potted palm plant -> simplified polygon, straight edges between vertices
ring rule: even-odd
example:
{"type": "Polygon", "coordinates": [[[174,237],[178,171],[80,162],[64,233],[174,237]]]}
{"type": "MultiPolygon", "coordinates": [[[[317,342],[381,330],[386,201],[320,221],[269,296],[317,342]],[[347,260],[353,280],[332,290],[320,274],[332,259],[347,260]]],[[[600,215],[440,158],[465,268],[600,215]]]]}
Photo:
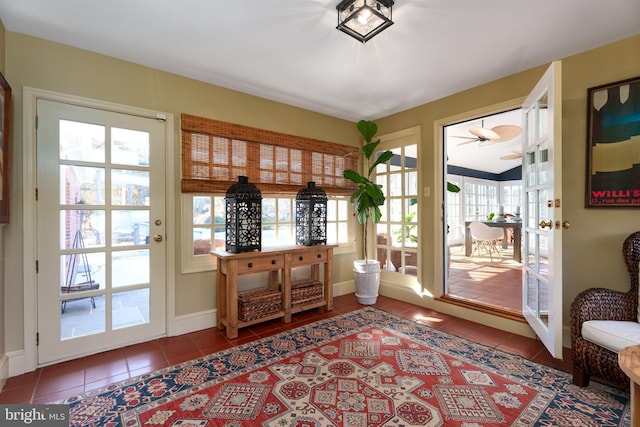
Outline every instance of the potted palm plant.
{"type": "Polygon", "coordinates": [[[385,202],[385,197],[382,190],[382,186],[371,180],[372,175],[378,165],[388,162],[394,155],[390,150],[380,153],[376,152],[376,148],[380,143],[380,139],[373,141],[378,129],[377,124],[372,121],[361,120],[357,124],[357,128],[364,140],[362,148],[356,153],[362,156],[363,162],[362,166],[364,174],[348,169],[343,172],[344,177],[359,186],[350,197],[350,202],[355,206],[355,214],[359,222],[363,227],[363,259],[354,261],[354,279],[356,287],[356,296],[361,304],[375,304],[378,294],[380,275],[380,266],[379,261],[370,258],[367,253],[368,247],[368,229],[369,222],[378,223],[382,216],[380,208],[385,202]]]}

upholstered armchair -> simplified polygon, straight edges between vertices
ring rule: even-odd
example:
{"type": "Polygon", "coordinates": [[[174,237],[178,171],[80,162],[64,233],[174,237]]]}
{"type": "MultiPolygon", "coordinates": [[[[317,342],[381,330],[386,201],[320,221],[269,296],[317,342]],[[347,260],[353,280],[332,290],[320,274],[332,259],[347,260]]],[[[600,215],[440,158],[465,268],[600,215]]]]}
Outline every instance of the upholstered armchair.
{"type": "MultiPolygon", "coordinates": [[[[602,288],[594,288],[588,289],[578,294],[572,303],[570,310],[570,326],[573,361],[573,382],[578,386],[587,386],[591,376],[602,378],[622,387],[628,387],[629,379],[618,366],[618,353],[587,340],[582,335],[584,322],[592,320],[609,320],[627,322],[618,324],[610,324],[610,334],[620,331],[621,335],[629,334],[629,327],[635,328],[639,318],[638,307],[639,268],[640,258],[640,232],[635,232],[625,239],[622,250],[624,261],[630,277],[630,288],[628,292],[623,292],[602,288]]],[[[625,341],[628,337],[622,336],[618,346],[624,346],[625,341]]],[[[637,336],[635,332],[629,335],[637,336]]]]}

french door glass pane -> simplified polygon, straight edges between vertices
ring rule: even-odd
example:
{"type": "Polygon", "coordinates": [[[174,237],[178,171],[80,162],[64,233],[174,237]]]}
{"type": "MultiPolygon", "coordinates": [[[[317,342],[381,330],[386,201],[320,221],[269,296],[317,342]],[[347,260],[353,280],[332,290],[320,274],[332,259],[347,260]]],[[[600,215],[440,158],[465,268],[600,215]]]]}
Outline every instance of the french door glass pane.
{"type": "Polygon", "coordinates": [[[134,245],[149,244],[149,210],[112,210],[111,231],[112,240],[111,244],[114,246],[121,246],[134,245]]]}
{"type": "Polygon", "coordinates": [[[533,275],[527,275],[527,280],[526,284],[527,288],[527,305],[536,316],[537,318],[539,315],[539,302],[538,295],[539,297],[538,286],[538,282],[533,275]]]}
{"type": "Polygon", "coordinates": [[[105,225],[105,210],[76,210],[60,210],[60,236],[61,240],[60,245],[60,249],[89,248],[104,247],[105,225]]]}
{"type": "Polygon", "coordinates": [[[111,174],[111,204],[117,206],[148,206],[150,202],[149,195],[149,171],[117,169],[112,169],[111,174]]]}
{"type": "Polygon", "coordinates": [[[549,238],[545,235],[541,235],[539,239],[539,257],[538,272],[543,280],[548,281],[548,275],[549,253],[549,238]]]}
{"type": "Polygon", "coordinates": [[[112,287],[116,288],[130,285],[149,284],[149,249],[138,249],[140,250],[113,251],[111,258],[111,265],[112,287]]]}
{"type": "Polygon", "coordinates": [[[60,136],[59,141],[59,151],[61,160],[79,161],[84,161],[100,163],[104,163],[105,159],[105,128],[104,126],[65,120],[59,120],[59,127],[60,136]]]}
{"type": "Polygon", "coordinates": [[[59,281],[60,285],[60,295],[71,295],[79,297],[83,294],[93,290],[104,289],[104,284],[105,252],[74,252],[60,257],[60,268],[61,276],[59,281]]]}
{"type": "Polygon", "coordinates": [[[112,329],[118,329],[149,323],[149,288],[114,293],[112,296],[112,329]]]}
{"type": "Polygon", "coordinates": [[[66,340],[94,334],[106,332],[106,323],[104,295],[94,296],[93,302],[97,307],[93,308],[91,298],[86,298],[76,299],[63,302],[64,306],[64,313],[61,317],[60,324],[61,340],[66,340]]]}
{"type": "Polygon", "coordinates": [[[548,138],[549,126],[549,120],[548,97],[548,93],[545,92],[543,96],[538,101],[538,123],[539,139],[544,139],[548,138]]]}
{"type": "Polygon", "coordinates": [[[63,164],[60,167],[60,204],[81,204],[104,205],[105,183],[105,169],[102,167],[91,167],[63,164]]]}
{"type": "Polygon", "coordinates": [[[549,178],[552,172],[550,169],[550,164],[549,160],[548,155],[549,154],[548,149],[544,148],[543,150],[542,148],[538,150],[539,155],[539,159],[537,167],[538,169],[538,182],[543,185],[549,183],[549,178]]]}
{"type": "Polygon", "coordinates": [[[111,130],[112,143],[111,144],[111,163],[124,165],[149,166],[149,133],[135,130],[113,127],[111,130]]]}

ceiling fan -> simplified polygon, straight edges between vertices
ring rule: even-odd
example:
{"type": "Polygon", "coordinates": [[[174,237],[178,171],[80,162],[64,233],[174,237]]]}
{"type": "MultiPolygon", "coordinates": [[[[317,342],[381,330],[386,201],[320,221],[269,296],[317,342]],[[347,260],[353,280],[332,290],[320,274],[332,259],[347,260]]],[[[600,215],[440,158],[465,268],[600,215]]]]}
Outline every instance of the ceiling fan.
{"type": "Polygon", "coordinates": [[[514,160],[519,159],[523,157],[523,155],[521,151],[517,151],[513,150],[512,151],[513,154],[507,155],[500,157],[501,160],[514,160]]]}
{"type": "Polygon", "coordinates": [[[451,137],[468,139],[468,141],[464,141],[457,144],[459,146],[479,141],[479,146],[486,146],[495,143],[508,141],[514,138],[520,134],[522,130],[521,127],[513,125],[500,125],[490,129],[482,127],[471,128],[469,131],[474,137],[460,136],[453,136],[451,137]]]}

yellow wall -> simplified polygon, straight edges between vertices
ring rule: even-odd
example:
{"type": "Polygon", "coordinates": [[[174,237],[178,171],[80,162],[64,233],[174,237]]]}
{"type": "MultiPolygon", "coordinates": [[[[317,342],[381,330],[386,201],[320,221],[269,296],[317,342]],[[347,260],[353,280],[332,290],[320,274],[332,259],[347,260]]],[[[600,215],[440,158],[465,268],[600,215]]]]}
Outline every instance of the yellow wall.
{"type": "MultiPolygon", "coordinates": [[[[7,37],[7,78],[14,90],[14,144],[11,222],[7,229],[7,246],[6,263],[16,267],[7,272],[6,295],[12,303],[7,307],[5,318],[12,319],[13,326],[7,337],[7,351],[23,349],[23,333],[22,210],[22,99],[24,86],[171,113],[175,116],[175,171],[179,171],[180,114],[184,113],[337,143],[356,145],[360,142],[354,123],[215,86],[71,47],[16,33],[8,32],[7,37]]],[[[178,316],[215,309],[215,277],[213,272],[188,274],[180,274],[180,250],[176,248],[176,290],[175,311],[178,316]]],[[[335,264],[334,275],[336,281],[350,281],[352,274],[349,265],[354,255],[341,255],[349,261],[335,264]]],[[[180,221],[179,176],[175,175],[176,221],[180,221]]]]}
{"type": "MultiPolygon", "coordinates": [[[[175,115],[175,145],[179,144],[179,117],[182,112],[323,140],[353,145],[358,144],[358,136],[353,123],[199,82],[145,67],[16,33],[6,33],[6,76],[14,90],[14,143],[11,224],[5,228],[5,265],[17,266],[5,272],[7,306],[4,318],[13,320],[6,339],[6,351],[22,349],[23,290],[22,281],[22,120],[22,88],[27,86],[144,108],[169,112],[175,115]]],[[[620,254],[620,246],[625,236],[638,229],[638,211],[618,209],[588,210],[583,208],[586,146],[586,88],[640,74],[640,36],[568,58],[564,61],[563,94],[563,169],[564,215],[573,225],[564,235],[565,326],[569,323],[567,313],[570,302],[580,290],[598,285],[626,290],[628,282],[620,254]]],[[[432,292],[440,285],[436,265],[442,257],[439,213],[440,200],[433,196],[440,181],[434,147],[434,122],[484,108],[488,105],[508,104],[524,97],[546,69],[544,65],[377,121],[383,134],[419,125],[422,129],[421,164],[421,187],[430,187],[432,196],[423,198],[421,209],[422,287],[432,292]]],[[[175,314],[182,315],[214,308],[214,276],[212,272],[183,275],[177,272],[175,314]]],[[[334,278],[337,282],[350,280],[353,254],[336,257],[334,278]]],[[[179,177],[175,176],[176,220],[180,222],[179,201],[179,177]]],[[[436,306],[430,299],[423,299],[421,305],[436,306]]],[[[457,311],[439,303],[437,309],[457,311]]],[[[176,263],[179,272],[179,250],[176,263]]],[[[176,156],[176,172],[180,167],[176,156]]]]}
{"type": "MultiPolygon", "coordinates": [[[[569,320],[568,313],[571,302],[579,292],[589,287],[602,286],[625,291],[629,289],[629,280],[621,256],[621,243],[630,233],[640,230],[640,210],[612,208],[588,209],[584,207],[586,155],[587,101],[586,97],[588,88],[640,75],[640,35],[596,49],[567,58],[562,61],[562,106],[563,210],[564,220],[570,221],[571,228],[563,232],[563,324],[568,328],[569,320]]],[[[421,161],[422,167],[421,186],[431,188],[432,197],[423,197],[420,218],[422,255],[427,274],[424,278],[423,287],[431,292],[442,287],[442,279],[435,273],[442,256],[441,244],[439,200],[433,197],[435,188],[440,185],[434,141],[434,124],[455,116],[459,120],[470,117],[464,113],[495,112],[485,106],[507,105],[516,106],[515,100],[523,99],[548,67],[545,65],[514,75],[378,120],[381,131],[385,133],[419,125],[423,128],[421,161]]],[[[440,310],[459,313],[460,309],[438,303],[430,305],[440,310]]]]}

